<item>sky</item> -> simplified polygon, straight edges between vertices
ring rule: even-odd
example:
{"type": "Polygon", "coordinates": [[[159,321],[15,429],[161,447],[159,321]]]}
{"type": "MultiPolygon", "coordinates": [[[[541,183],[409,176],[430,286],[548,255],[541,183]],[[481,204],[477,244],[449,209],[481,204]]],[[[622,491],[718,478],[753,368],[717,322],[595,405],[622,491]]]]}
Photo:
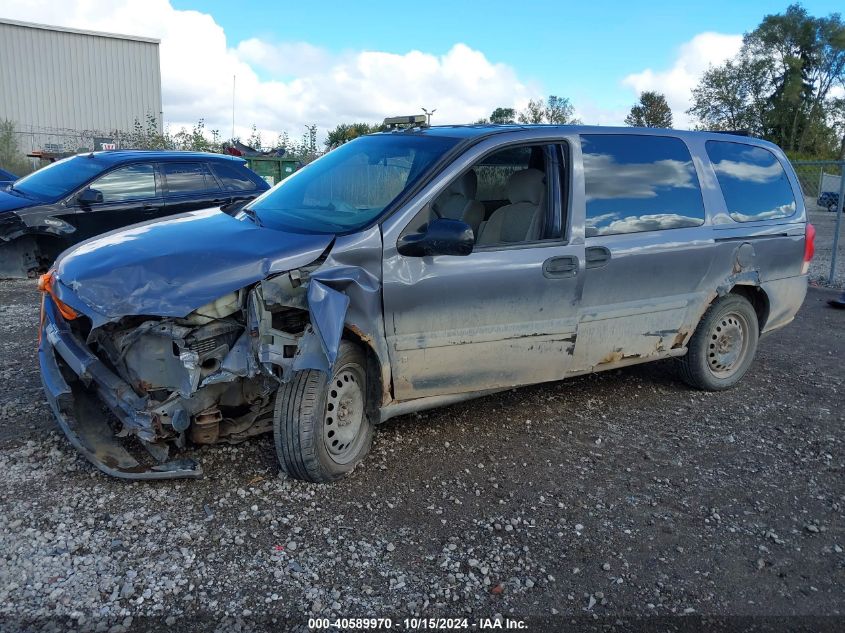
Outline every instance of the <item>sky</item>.
{"type": "MultiPolygon", "coordinates": [[[[766,14],[783,12],[789,3],[757,0],[709,0],[705,2],[649,1],[467,1],[383,2],[212,0],[50,0],[2,0],[0,17],[50,24],[160,38],[164,123],[173,132],[204,118],[207,129],[219,129],[223,137],[231,136],[234,77],[235,134],[245,139],[254,123],[268,146],[283,129],[297,139],[309,124],[317,124],[321,135],[341,122],[379,122],[385,117],[436,109],[433,124],[466,123],[485,117],[497,106],[523,108],[529,99],[553,95],[569,97],[584,124],[620,125],[642,89],[664,92],[673,111],[676,127],[687,127],[690,92],[709,65],[720,63],[738,51],[743,33],[753,29],[766,14]]],[[[841,9],[840,1],[806,0],[802,4],[813,16],[827,15],[841,9]]]]}

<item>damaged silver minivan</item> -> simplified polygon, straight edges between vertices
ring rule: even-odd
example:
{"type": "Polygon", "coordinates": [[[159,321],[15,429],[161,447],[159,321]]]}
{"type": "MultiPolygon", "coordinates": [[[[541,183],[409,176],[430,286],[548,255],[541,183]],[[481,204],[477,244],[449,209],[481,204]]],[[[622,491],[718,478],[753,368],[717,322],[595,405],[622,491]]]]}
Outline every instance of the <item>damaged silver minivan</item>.
{"type": "Polygon", "coordinates": [[[805,297],[814,232],[808,223],[799,184],[784,154],[769,142],[716,133],[567,126],[445,126],[396,130],[359,138],[332,151],[259,197],[233,217],[212,208],[141,224],[94,238],[64,253],[41,282],[43,305],[39,355],[45,393],[68,440],[104,473],[134,480],[201,476],[199,464],[178,454],[188,445],[236,442],[272,431],[281,467],[293,477],[326,483],[350,472],[369,450],[374,426],[392,417],[513,387],[674,357],[686,382],[705,390],[727,389],[743,377],[755,356],[759,336],[790,323],[805,297]]]}

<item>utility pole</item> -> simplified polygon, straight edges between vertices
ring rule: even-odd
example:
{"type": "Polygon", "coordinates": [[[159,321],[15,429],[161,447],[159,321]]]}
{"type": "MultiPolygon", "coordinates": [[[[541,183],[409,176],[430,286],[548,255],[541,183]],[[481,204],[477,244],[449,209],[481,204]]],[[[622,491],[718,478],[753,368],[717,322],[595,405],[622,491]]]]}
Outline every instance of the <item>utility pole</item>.
{"type": "Polygon", "coordinates": [[[235,101],[236,79],[236,75],[233,75],[233,85],[232,108],[232,129],[231,140],[234,141],[235,135],[235,101]]]}

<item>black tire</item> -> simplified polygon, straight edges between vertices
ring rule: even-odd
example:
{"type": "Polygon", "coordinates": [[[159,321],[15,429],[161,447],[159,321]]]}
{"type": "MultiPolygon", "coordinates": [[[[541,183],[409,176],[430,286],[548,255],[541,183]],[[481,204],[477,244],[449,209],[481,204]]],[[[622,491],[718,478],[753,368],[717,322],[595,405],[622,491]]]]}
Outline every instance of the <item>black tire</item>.
{"type": "Polygon", "coordinates": [[[750,302],[744,297],[733,293],[716,300],[705,313],[690,340],[687,354],[679,359],[681,377],[689,386],[708,391],[719,391],[733,387],[744,376],[755,358],[759,336],[759,325],[756,312],[750,302]]]}
{"type": "Polygon", "coordinates": [[[833,201],[829,201],[827,207],[828,212],[835,213],[837,209],[837,203],[833,201]]]}
{"type": "Polygon", "coordinates": [[[331,379],[324,372],[309,370],[296,372],[291,380],[277,391],[274,415],[274,439],[277,456],[282,470],[292,477],[310,482],[325,483],[335,481],[349,474],[369,452],[372,440],[373,426],[366,413],[366,359],[362,351],[351,342],[342,341],[331,379]],[[347,444],[339,443],[340,434],[344,432],[343,427],[357,425],[353,437],[347,444]],[[350,411],[350,421],[344,425],[341,418],[350,411]],[[336,383],[341,384],[345,382],[343,390],[333,388],[336,383]],[[361,402],[357,401],[356,390],[360,386],[361,402]],[[329,416],[328,406],[337,413],[329,416]],[[357,414],[360,403],[360,419],[357,414]]]}

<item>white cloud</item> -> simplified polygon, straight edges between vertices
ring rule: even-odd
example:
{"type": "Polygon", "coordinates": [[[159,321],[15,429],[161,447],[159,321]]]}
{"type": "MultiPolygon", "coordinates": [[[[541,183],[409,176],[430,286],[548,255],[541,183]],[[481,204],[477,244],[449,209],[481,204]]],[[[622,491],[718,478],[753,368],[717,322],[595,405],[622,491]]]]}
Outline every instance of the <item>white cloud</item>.
{"type": "Polygon", "coordinates": [[[190,10],[175,10],[168,0],[67,0],[57,12],[54,0],[4,0],[2,14],[6,18],[160,38],[160,48],[164,119],[174,130],[204,118],[208,129],[218,128],[225,138],[230,134],[232,115],[232,78],[237,75],[235,106],[238,135],[245,137],[255,122],[267,143],[275,140],[274,134],[286,129],[296,139],[308,123],[315,123],[324,131],[341,122],[363,121],[376,122],[389,115],[417,113],[421,107],[437,108],[434,123],[463,123],[487,116],[495,106],[525,103],[532,94],[543,94],[522,82],[508,65],[490,62],[484,54],[458,42],[442,56],[416,50],[402,54],[374,51],[354,51],[336,54],[304,42],[269,42],[252,38],[236,44],[228,42],[223,28],[208,14],[190,10]]]}
{"type": "Polygon", "coordinates": [[[613,126],[620,126],[624,125],[624,120],[629,110],[628,108],[608,108],[604,107],[587,97],[573,99],[573,105],[575,109],[574,116],[586,125],[613,126]]]}
{"type": "Polygon", "coordinates": [[[772,209],[755,213],[745,214],[738,212],[730,212],[732,218],[738,221],[744,222],[777,218],[788,217],[795,213],[796,208],[796,204],[794,201],[787,204],[777,206],[772,209]]]}
{"type": "Polygon", "coordinates": [[[583,156],[584,169],[589,175],[586,184],[586,201],[623,198],[628,199],[638,198],[642,199],[657,197],[657,188],[696,188],[693,178],[695,173],[691,161],[682,161],[669,159],[643,163],[617,163],[614,157],[608,154],[592,153],[586,150],[583,156]]]}
{"type": "Polygon", "coordinates": [[[638,95],[642,91],[653,90],[665,94],[673,113],[674,126],[680,128],[691,127],[691,119],[685,112],[691,105],[691,91],[697,84],[701,76],[710,65],[719,65],[739,52],[743,36],[710,32],[705,32],[697,35],[691,40],[681,45],[674,63],[671,68],[663,70],[655,70],[648,68],[640,72],[629,75],[623,79],[623,84],[634,89],[638,95]]]}
{"type": "Polygon", "coordinates": [[[307,44],[272,44],[256,40],[247,40],[235,49],[240,59],[248,61],[268,72],[292,73],[284,58],[290,58],[291,51],[300,50],[302,64],[297,62],[299,77],[285,85],[298,89],[296,107],[301,111],[304,123],[308,116],[322,127],[332,126],[337,123],[362,120],[379,121],[386,116],[419,112],[421,107],[438,109],[433,119],[437,123],[466,123],[487,116],[498,105],[508,105],[527,100],[530,95],[529,89],[508,65],[491,63],[482,53],[462,44],[456,44],[443,56],[417,51],[400,54],[376,51],[359,51],[333,55],[307,44]]]}
{"type": "Polygon", "coordinates": [[[615,218],[618,214],[608,214],[587,219],[586,236],[606,235],[660,230],[698,226],[702,224],[703,220],[693,217],[672,213],[663,213],[661,214],[646,214],[638,216],[629,216],[619,219],[614,219],[604,226],[599,226],[599,220],[606,221],[611,217],[615,218]]]}
{"type": "Polygon", "coordinates": [[[743,161],[743,162],[734,161],[726,159],[712,165],[717,175],[722,175],[747,182],[758,184],[764,184],[784,177],[784,171],[780,164],[772,156],[770,165],[766,166],[743,161]]]}

